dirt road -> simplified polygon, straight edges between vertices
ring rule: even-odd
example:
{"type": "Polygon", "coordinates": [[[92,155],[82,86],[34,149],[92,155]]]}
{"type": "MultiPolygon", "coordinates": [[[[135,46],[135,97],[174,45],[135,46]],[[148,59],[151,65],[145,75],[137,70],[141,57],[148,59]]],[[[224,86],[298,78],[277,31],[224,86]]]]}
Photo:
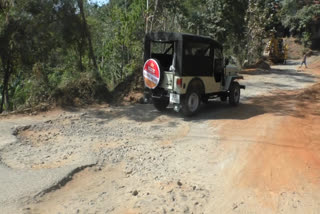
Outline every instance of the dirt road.
{"type": "Polygon", "coordinates": [[[243,92],[242,104],[235,108],[231,107],[226,103],[216,102],[203,106],[199,115],[190,119],[184,119],[170,109],[164,113],[159,113],[150,105],[139,105],[120,107],[94,106],[87,109],[77,109],[59,110],[31,117],[21,116],[12,116],[0,120],[0,193],[0,213],[291,213],[318,213],[320,209],[320,139],[320,113],[318,103],[300,101],[301,89],[309,87],[319,78],[310,71],[297,72],[295,61],[287,66],[278,66],[269,71],[248,71],[244,73],[247,90],[243,92]]]}

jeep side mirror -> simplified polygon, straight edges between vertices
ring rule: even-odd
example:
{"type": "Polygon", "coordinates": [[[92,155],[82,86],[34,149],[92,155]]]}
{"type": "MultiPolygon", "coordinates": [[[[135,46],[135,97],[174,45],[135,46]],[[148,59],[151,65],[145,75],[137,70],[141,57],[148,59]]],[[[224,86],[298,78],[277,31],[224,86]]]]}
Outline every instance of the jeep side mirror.
{"type": "Polygon", "coordinates": [[[226,58],[225,61],[225,65],[226,67],[229,63],[229,58],[226,58]]]}

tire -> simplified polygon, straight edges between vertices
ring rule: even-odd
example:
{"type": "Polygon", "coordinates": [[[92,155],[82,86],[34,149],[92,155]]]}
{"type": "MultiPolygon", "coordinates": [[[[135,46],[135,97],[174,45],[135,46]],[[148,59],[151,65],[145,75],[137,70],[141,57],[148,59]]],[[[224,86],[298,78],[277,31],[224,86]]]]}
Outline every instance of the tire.
{"type": "Polygon", "coordinates": [[[195,115],[198,111],[200,106],[201,100],[201,96],[199,91],[191,88],[187,93],[183,101],[182,107],[182,111],[183,115],[188,117],[191,116],[195,115]]]}
{"type": "Polygon", "coordinates": [[[162,112],[166,109],[169,104],[169,99],[160,99],[154,98],[152,99],[154,107],[159,111],[162,112]]]}
{"type": "Polygon", "coordinates": [[[240,98],[240,86],[238,82],[232,82],[230,87],[229,94],[229,104],[233,106],[237,106],[239,104],[240,98]]]}
{"type": "Polygon", "coordinates": [[[144,78],[143,76],[144,80],[145,87],[151,90],[153,90],[159,87],[161,84],[164,78],[164,74],[163,70],[164,71],[163,67],[158,59],[154,58],[149,58],[151,59],[146,60],[144,67],[146,66],[146,64],[149,60],[153,60],[154,61],[158,64],[159,68],[159,81],[157,85],[156,86],[151,88],[151,87],[147,85],[145,81],[145,76],[144,78]]]}
{"type": "Polygon", "coordinates": [[[164,77],[164,70],[165,70],[160,62],[160,60],[156,59],[154,59],[158,64],[159,65],[160,79],[157,87],[155,88],[157,88],[162,84],[164,77]]]}

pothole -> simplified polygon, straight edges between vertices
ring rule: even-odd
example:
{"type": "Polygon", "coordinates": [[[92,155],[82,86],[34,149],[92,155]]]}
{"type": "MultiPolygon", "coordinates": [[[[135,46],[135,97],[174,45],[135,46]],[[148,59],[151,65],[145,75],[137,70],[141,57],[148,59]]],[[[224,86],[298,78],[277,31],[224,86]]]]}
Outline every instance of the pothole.
{"type": "Polygon", "coordinates": [[[179,121],[172,122],[172,119],[166,118],[155,126],[151,126],[151,122],[145,122],[130,120],[123,118],[93,118],[86,115],[88,114],[76,114],[72,115],[64,115],[55,120],[50,120],[35,125],[19,127],[14,130],[14,134],[19,139],[15,143],[5,146],[0,152],[1,161],[10,168],[21,169],[45,169],[56,168],[71,165],[75,165],[90,156],[97,158],[103,158],[98,162],[103,163],[108,162],[113,163],[121,161],[125,156],[126,151],[131,146],[135,147],[145,143],[149,143],[153,144],[157,141],[161,142],[176,135],[178,128],[183,122],[179,121]]]}

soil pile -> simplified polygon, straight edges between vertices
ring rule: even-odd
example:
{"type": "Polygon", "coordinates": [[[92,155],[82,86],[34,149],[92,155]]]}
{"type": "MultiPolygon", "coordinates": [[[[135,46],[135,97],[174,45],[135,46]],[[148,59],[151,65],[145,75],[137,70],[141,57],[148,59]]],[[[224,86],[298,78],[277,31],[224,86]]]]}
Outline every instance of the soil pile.
{"type": "Polygon", "coordinates": [[[246,69],[260,68],[261,69],[266,70],[270,70],[271,68],[269,64],[264,59],[260,59],[259,61],[254,64],[250,64],[246,61],[243,65],[242,67],[246,69]]]}
{"type": "Polygon", "coordinates": [[[110,99],[110,93],[107,87],[103,81],[98,77],[90,73],[83,73],[77,78],[73,78],[67,81],[66,81],[53,92],[52,99],[53,103],[59,106],[81,106],[94,103],[98,101],[106,101],[110,99]]]}
{"type": "Polygon", "coordinates": [[[262,59],[258,61],[254,66],[254,67],[266,70],[270,70],[271,68],[269,64],[262,59]]]}
{"type": "Polygon", "coordinates": [[[137,71],[133,73],[133,74],[129,76],[113,90],[112,95],[112,102],[115,104],[127,104],[140,102],[142,100],[143,96],[144,85],[142,77],[142,72],[138,71],[137,71]]]}

